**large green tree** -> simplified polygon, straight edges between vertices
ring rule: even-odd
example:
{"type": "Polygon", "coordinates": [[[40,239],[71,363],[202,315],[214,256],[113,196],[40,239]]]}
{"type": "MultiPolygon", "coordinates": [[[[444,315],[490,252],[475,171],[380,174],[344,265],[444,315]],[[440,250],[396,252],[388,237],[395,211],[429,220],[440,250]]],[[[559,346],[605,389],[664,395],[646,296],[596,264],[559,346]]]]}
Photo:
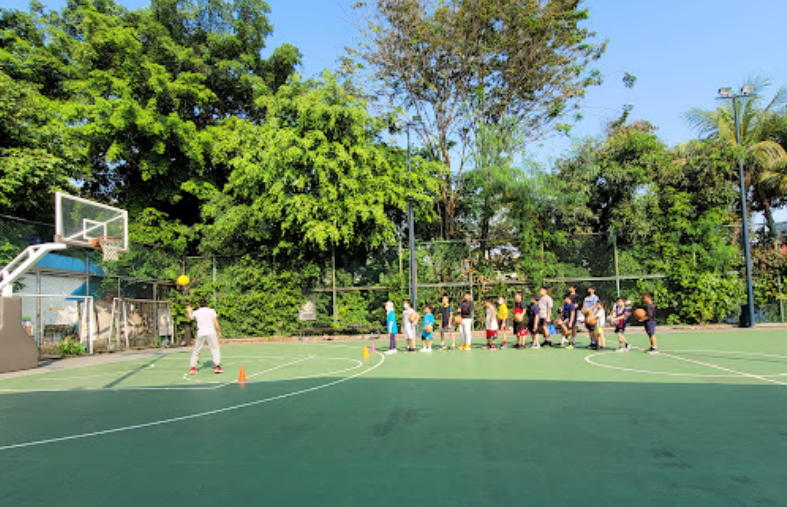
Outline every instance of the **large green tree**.
{"type": "Polygon", "coordinates": [[[589,67],[604,51],[605,43],[592,43],[594,34],[584,25],[590,14],[577,0],[522,1],[518,0],[449,1],[425,0],[378,0],[365,10],[359,23],[363,42],[350,53],[367,68],[375,88],[369,94],[387,98],[389,105],[421,117],[423,121],[414,127],[424,145],[448,169],[441,174],[440,202],[444,236],[453,237],[457,231],[455,222],[463,170],[480,125],[512,121],[521,126],[523,142],[536,139],[553,128],[575,110],[587,88],[600,82],[600,76],[589,67]]]}
{"type": "Polygon", "coordinates": [[[395,242],[399,230],[398,223],[409,199],[413,199],[423,218],[428,219],[436,187],[434,173],[440,167],[416,157],[411,174],[404,170],[405,162],[400,149],[387,146],[380,138],[381,123],[370,116],[364,104],[346,93],[328,73],[321,82],[293,82],[280,88],[275,95],[259,97],[257,105],[267,112],[267,121],[261,126],[231,118],[222,124],[213,162],[233,168],[225,187],[188,185],[189,190],[207,200],[203,211],[210,224],[206,231],[205,247],[212,251],[262,251],[275,256],[308,259],[310,253],[326,252],[333,248],[366,252],[387,242],[395,242]]]}

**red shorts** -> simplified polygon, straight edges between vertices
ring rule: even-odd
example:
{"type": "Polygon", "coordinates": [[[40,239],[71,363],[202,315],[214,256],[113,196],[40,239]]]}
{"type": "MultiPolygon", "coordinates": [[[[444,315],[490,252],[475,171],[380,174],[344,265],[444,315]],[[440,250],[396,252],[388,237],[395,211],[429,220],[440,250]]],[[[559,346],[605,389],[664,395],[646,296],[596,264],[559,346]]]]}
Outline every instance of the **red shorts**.
{"type": "Polygon", "coordinates": [[[521,337],[524,337],[528,335],[529,333],[529,331],[525,325],[522,325],[522,326],[519,331],[518,335],[521,337]]]}
{"type": "Polygon", "coordinates": [[[490,339],[496,337],[497,333],[497,331],[495,330],[486,330],[486,335],[487,339],[490,339]]]}

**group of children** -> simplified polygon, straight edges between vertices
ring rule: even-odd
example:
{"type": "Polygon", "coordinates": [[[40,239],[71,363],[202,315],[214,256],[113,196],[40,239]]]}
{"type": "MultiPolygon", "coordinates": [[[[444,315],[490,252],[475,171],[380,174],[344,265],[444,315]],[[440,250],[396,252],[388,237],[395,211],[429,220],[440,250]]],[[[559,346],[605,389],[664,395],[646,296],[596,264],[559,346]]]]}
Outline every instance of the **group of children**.
{"type": "MultiPolygon", "coordinates": [[[[561,338],[560,346],[569,349],[574,348],[579,327],[582,323],[589,334],[591,349],[602,350],[606,348],[605,332],[607,317],[604,302],[600,300],[592,286],[587,289],[588,295],[582,299],[577,293],[577,286],[571,285],[563,299],[563,305],[557,309],[557,318],[553,320],[554,302],[546,287],[540,288],[538,296],[531,297],[529,305],[524,300],[521,292],[515,293],[513,309],[513,334],[518,339],[514,348],[527,348],[527,335],[532,337],[530,347],[536,349],[546,346],[553,347],[552,336],[559,331],[561,338]]],[[[457,348],[455,330],[459,329],[461,339],[460,350],[471,350],[474,307],[471,294],[466,292],[455,313],[448,296],[443,296],[439,312],[441,349],[453,350],[457,348]],[[447,335],[452,341],[449,349],[446,344],[447,335]]],[[[499,297],[496,308],[492,298],[485,300],[486,349],[493,350],[506,347],[509,321],[509,311],[505,297],[499,297]],[[502,339],[502,344],[498,347],[498,339],[502,339]]],[[[618,353],[632,350],[625,336],[626,326],[632,311],[630,303],[620,296],[614,305],[610,320],[619,341],[618,353]]],[[[656,334],[656,310],[651,293],[642,295],[643,308],[634,312],[638,320],[645,323],[645,329],[650,341],[649,353],[658,353],[656,334]]],[[[405,301],[402,317],[407,352],[415,352],[420,316],[409,301],[405,301]]],[[[422,344],[420,352],[431,353],[436,323],[433,306],[426,304],[423,309],[423,319],[420,327],[422,344]]],[[[390,336],[390,346],[386,354],[397,354],[396,337],[398,330],[394,305],[390,300],[385,306],[387,317],[387,331],[390,336]]]]}

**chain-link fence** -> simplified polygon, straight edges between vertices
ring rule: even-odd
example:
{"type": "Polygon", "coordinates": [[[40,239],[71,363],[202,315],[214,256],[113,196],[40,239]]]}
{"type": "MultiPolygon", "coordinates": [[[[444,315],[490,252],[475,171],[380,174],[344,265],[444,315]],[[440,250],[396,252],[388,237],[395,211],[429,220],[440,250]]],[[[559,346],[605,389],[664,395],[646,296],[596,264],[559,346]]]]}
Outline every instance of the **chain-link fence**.
{"type": "MultiPolygon", "coordinates": [[[[180,256],[165,248],[132,242],[129,253],[121,256],[118,262],[103,262],[100,252],[71,248],[58,253],[61,265],[42,262],[15,287],[17,293],[46,294],[53,285],[59,293],[95,298],[97,308],[106,308],[111,315],[112,300],[165,301],[170,302],[171,335],[162,333],[154,315],[139,316],[145,323],[142,344],[189,343],[191,336],[183,308],[203,297],[215,305],[223,322],[225,337],[343,334],[373,335],[384,331],[384,302],[391,300],[400,308],[403,301],[412,298],[409,271],[410,255],[407,243],[387,245],[362,255],[328,255],[305,266],[279,264],[260,255],[216,256],[180,256]],[[190,276],[188,287],[176,287],[174,281],[181,273],[190,276]]],[[[644,291],[664,292],[678,283],[666,273],[649,271],[631,248],[619,246],[614,236],[586,234],[565,237],[548,247],[531,242],[525,252],[520,238],[497,238],[418,242],[414,251],[417,264],[417,302],[420,310],[425,303],[436,305],[444,294],[455,304],[465,292],[471,292],[479,312],[477,323],[482,323],[483,299],[503,296],[511,300],[516,292],[522,292],[526,299],[536,294],[540,285],[548,286],[557,303],[570,285],[576,285],[581,296],[592,284],[601,298],[611,303],[619,296],[636,302],[644,291]]],[[[765,234],[755,229],[753,249],[757,323],[785,322],[783,281],[785,274],[787,250],[782,240],[765,239],[765,234]]],[[[51,240],[54,232],[52,225],[0,216],[0,262],[7,262],[27,246],[51,240]]],[[[744,291],[740,290],[732,297],[722,321],[737,324],[744,291]]],[[[118,323],[112,336],[105,341],[108,350],[127,343],[118,323]]],[[[677,323],[674,308],[662,306],[660,320],[677,323]]],[[[742,270],[724,275],[742,287],[742,270]]],[[[45,331],[35,326],[38,341],[43,344],[45,331]]],[[[731,245],[737,237],[735,228],[729,228],[731,245]]]]}

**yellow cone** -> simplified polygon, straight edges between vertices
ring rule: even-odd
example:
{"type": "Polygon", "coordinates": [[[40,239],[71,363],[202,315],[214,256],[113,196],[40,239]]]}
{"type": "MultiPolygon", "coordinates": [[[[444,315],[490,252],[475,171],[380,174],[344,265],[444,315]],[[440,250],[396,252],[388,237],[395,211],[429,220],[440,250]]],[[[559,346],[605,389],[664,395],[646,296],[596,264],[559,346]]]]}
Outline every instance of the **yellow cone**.
{"type": "Polygon", "coordinates": [[[364,347],[363,356],[364,358],[368,358],[369,356],[369,350],[367,346],[364,347]]]}

